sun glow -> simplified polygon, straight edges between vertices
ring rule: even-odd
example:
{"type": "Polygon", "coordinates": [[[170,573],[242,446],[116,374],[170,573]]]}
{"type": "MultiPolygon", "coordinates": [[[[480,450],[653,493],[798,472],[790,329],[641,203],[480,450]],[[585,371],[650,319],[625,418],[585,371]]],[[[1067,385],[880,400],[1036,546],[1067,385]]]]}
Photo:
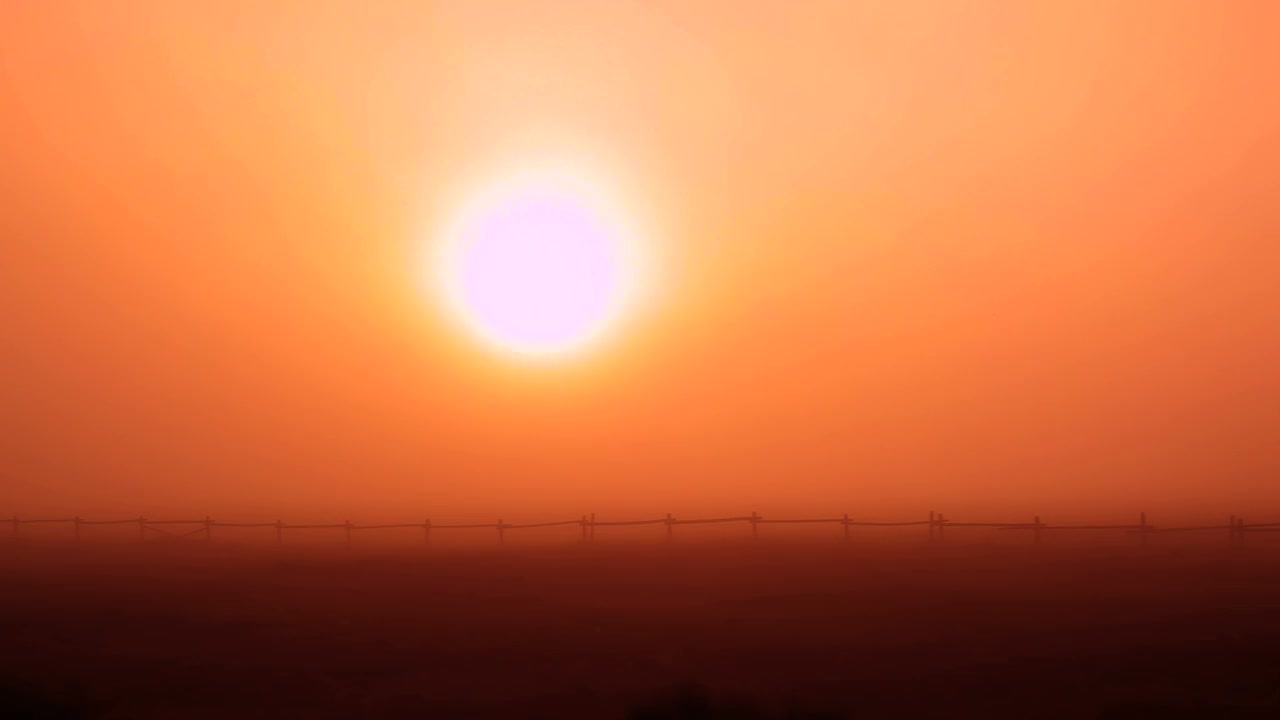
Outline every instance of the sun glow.
{"type": "Polygon", "coordinates": [[[490,343],[526,355],[559,355],[592,343],[612,325],[634,297],[638,267],[634,241],[617,211],[595,188],[574,177],[557,173],[528,173],[490,187],[471,201],[444,235],[438,267],[446,300],[471,330],[490,343]]]}

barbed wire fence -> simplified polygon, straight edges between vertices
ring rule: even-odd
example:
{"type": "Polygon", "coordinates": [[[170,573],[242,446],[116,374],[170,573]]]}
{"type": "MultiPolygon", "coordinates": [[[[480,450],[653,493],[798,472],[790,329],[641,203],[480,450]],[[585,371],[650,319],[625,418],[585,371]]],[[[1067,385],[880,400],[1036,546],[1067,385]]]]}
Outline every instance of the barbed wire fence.
{"type": "Polygon", "coordinates": [[[597,520],[595,513],[571,520],[531,523],[507,523],[500,519],[493,523],[461,524],[434,524],[429,518],[420,523],[358,524],[350,522],[323,524],[291,524],[278,520],[274,522],[223,522],[206,515],[203,519],[150,519],[143,516],[125,519],[93,520],[80,517],[27,519],[15,514],[10,518],[13,538],[21,537],[23,525],[64,524],[72,526],[72,537],[77,542],[82,541],[84,527],[136,524],[140,543],[153,536],[160,537],[214,540],[214,528],[272,528],[277,545],[285,543],[285,530],[344,530],[346,547],[353,545],[353,535],[371,531],[390,529],[421,529],[423,544],[431,545],[433,532],[463,529],[491,529],[496,531],[498,544],[506,544],[507,531],[560,526],[579,526],[581,542],[594,542],[597,528],[664,525],[666,542],[674,541],[674,527],[681,525],[744,523],[749,525],[751,539],[760,539],[760,525],[807,524],[833,524],[841,527],[843,540],[850,541],[852,528],[922,527],[927,529],[927,542],[944,543],[947,529],[974,528],[1029,532],[1033,543],[1040,544],[1045,535],[1066,531],[1121,531],[1137,535],[1144,546],[1153,534],[1225,532],[1229,546],[1243,546],[1247,534],[1280,532],[1280,522],[1246,523],[1243,517],[1231,515],[1226,524],[1164,527],[1148,524],[1146,512],[1140,513],[1138,524],[1094,524],[1060,525],[1044,523],[1038,515],[1030,522],[959,522],[948,519],[941,513],[930,511],[925,519],[900,521],[858,521],[845,514],[839,517],[799,518],[767,518],[755,512],[745,516],[679,519],[668,513],[662,518],[634,520],[597,520]]]}

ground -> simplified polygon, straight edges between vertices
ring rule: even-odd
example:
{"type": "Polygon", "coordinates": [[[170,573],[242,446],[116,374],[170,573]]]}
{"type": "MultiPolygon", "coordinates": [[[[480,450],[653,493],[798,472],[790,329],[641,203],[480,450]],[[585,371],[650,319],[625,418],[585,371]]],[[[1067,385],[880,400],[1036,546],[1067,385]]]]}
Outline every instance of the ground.
{"type": "Polygon", "coordinates": [[[1280,549],[1209,542],[1171,548],[898,543],[763,542],[603,544],[524,548],[338,550],[241,545],[154,543],[144,547],[12,543],[0,548],[0,717],[95,718],[504,718],[1278,717],[1280,707],[1280,549]]]}

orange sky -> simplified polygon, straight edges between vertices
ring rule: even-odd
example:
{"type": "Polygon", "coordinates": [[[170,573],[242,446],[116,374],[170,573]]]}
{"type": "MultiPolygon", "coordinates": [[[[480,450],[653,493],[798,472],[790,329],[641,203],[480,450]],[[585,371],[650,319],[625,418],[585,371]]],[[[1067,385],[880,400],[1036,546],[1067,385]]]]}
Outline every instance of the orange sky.
{"type": "Polygon", "coordinates": [[[382,517],[533,518],[720,511],[991,514],[1280,512],[1280,92],[1280,5],[1269,2],[921,2],[423,2],[47,1],[0,4],[0,512],[382,517]],[[648,230],[662,265],[654,298],[605,348],[547,368],[511,363],[458,334],[423,290],[422,250],[458,188],[550,153],[601,167],[648,230]]]}

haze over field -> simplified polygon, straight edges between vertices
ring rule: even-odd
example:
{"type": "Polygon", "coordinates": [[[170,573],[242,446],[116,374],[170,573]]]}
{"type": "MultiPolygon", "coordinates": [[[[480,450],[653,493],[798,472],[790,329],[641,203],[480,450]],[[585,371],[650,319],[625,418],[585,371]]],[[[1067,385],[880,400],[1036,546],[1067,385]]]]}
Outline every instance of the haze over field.
{"type": "Polygon", "coordinates": [[[1279,4],[1268,2],[563,2],[202,2],[46,0],[0,6],[0,513],[108,515],[536,520],[691,513],[919,515],[934,507],[967,516],[1194,518],[1280,510],[1280,261],[1279,4]],[[545,164],[573,168],[621,208],[647,263],[643,286],[600,341],[552,362],[529,362],[476,341],[438,297],[432,250],[476,187],[545,164]]]}

